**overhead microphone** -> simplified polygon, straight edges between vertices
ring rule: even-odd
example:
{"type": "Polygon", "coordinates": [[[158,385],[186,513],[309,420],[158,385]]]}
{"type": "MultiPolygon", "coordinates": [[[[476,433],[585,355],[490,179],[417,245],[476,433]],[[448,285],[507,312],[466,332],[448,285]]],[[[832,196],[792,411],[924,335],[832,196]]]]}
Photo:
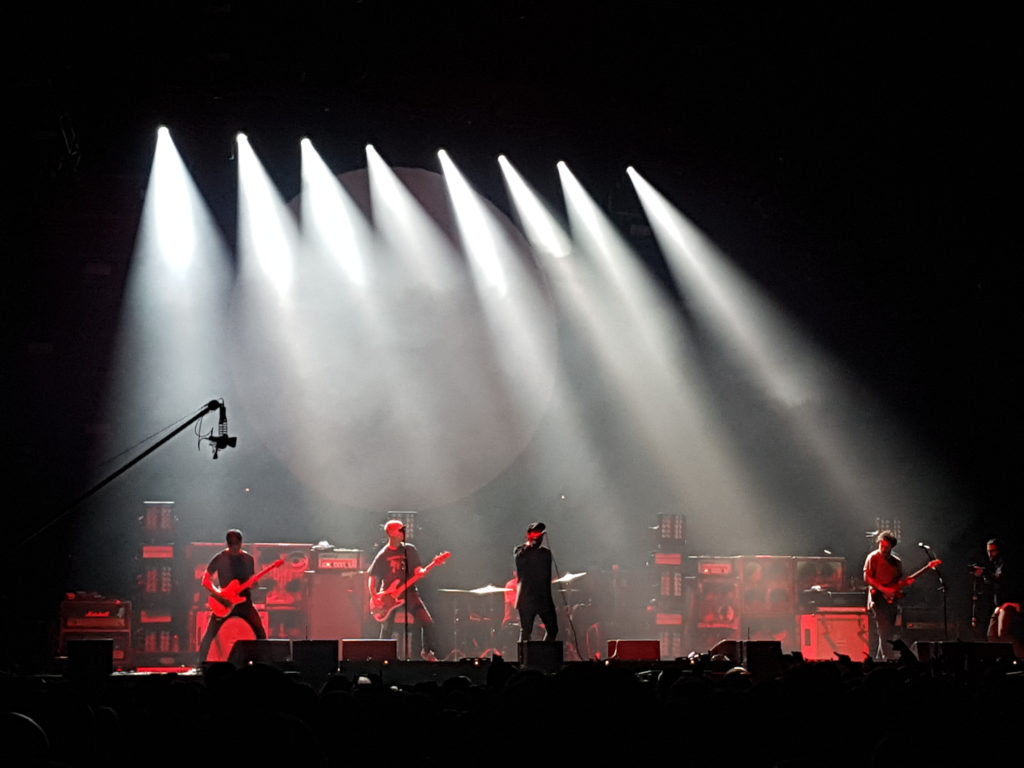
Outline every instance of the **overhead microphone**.
{"type": "Polygon", "coordinates": [[[212,458],[215,460],[219,458],[219,451],[223,449],[236,447],[237,443],[237,437],[231,437],[228,433],[228,420],[226,406],[222,399],[218,405],[219,413],[217,432],[217,436],[208,438],[213,446],[213,453],[212,458]]]}

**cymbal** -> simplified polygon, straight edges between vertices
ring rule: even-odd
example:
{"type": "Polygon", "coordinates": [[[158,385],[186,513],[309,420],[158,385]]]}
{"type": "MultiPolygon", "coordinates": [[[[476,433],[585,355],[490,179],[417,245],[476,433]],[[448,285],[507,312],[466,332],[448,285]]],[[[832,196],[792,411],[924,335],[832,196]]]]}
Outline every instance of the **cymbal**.
{"type": "Polygon", "coordinates": [[[485,586],[472,589],[441,588],[436,591],[441,592],[462,593],[482,595],[487,594],[500,593],[513,591],[511,589],[499,587],[489,584],[485,586]]]}
{"type": "Polygon", "coordinates": [[[475,594],[486,594],[510,592],[514,590],[509,588],[499,587],[489,584],[485,586],[471,590],[469,590],[475,594]]]}
{"type": "Polygon", "coordinates": [[[586,572],[574,573],[568,572],[560,577],[552,581],[552,583],[568,583],[588,574],[586,572]]]}

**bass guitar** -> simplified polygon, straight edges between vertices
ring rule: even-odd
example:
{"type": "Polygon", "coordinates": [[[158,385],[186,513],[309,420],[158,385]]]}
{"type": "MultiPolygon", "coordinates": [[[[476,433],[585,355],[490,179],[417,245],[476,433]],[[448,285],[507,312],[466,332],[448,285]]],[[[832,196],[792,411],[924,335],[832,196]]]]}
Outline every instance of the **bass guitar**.
{"type": "Polygon", "coordinates": [[[396,579],[389,587],[376,593],[375,597],[370,607],[370,611],[376,621],[383,623],[397,609],[407,601],[401,596],[414,584],[425,576],[433,568],[443,564],[451,557],[452,553],[447,551],[439,554],[426,566],[416,572],[406,581],[402,583],[401,579],[396,579]]]}
{"type": "Polygon", "coordinates": [[[875,600],[883,600],[891,604],[897,600],[905,596],[904,587],[909,585],[914,579],[929,569],[933,569],[942,564],[942,560],[936,559],[931,561],[910,576],[900,581],[895,587],[890,590],[884,591],[877,588],[872,588],[872,595],[875,600]]]}
{"type": "Polygon", "coordinates": [[[246,600],[240,594],[249,589],[268,573],[284,563],[284,557],[279,559],[242,583],[237,579],[232,580],[229,584],[221,588],[217,594],[211,594],[208,600],[209,608],[217,618],[226,618],[236,606],[246,600]]]}

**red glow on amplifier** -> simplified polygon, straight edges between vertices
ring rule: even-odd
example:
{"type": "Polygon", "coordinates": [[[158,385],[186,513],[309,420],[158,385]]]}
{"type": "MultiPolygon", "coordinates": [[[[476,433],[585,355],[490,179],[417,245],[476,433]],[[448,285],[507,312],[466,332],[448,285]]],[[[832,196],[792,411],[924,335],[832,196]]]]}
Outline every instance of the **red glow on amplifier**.
{"type": "Polygon", "coordinates": [[[655,553],[654,560],[655,565],[681,566],[683,562],[683,555],[680,553],[665,553],[660,552],[655,553]]]}
{"type": "Polygon", "coordinates": [[[142,549],[142,555],[143,559],[174,559],[174,549],[173,545],[144,545],[142,549]]]}
{"type": "Polygon", "coordinates": [[[733,563],[729,561],[719,560],[717,561],[701,561],[699,564],[699,575],[726,576],[733,575],[733,563]]]}
{"type": "Polygon", "coordinates": [[[358,570],[358,558],[342,557],[337,558],[320,556],[317,564],[319,569],[324,570],[358,570]]]}
{"type": "Polygon", "coordinates": [[[673,614],[660,613],[656,614],[655,623],[658,625],[683,625],[683,618],[682,614],[673,614]]]}

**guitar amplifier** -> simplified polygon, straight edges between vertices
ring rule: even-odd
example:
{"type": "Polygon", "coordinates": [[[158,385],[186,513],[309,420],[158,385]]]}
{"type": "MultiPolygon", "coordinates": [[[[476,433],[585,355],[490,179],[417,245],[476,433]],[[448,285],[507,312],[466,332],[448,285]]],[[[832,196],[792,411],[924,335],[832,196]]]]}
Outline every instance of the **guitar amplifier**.
{"type": "Polygon", "coordinates": [[[314,550],[313,554],[315,563],[315,570],[320,571],[361,571],[361,561],[364,550],[352,549],[336,549],[314,550]]]}
{"type": "Polygon", "coordinates": [[[116,600],[63,600],[60,607],[61,629],[77,631],[90,630],[119,631],[131,631],[131,602],[116,600]]]}
{"type": "Polygon", "coordinates": [[[89,631],[61,631],[59,640],[58,655],[63,656],[70,656],[76,646],[80,649],[90,647],[91,641],[106,641],[110,643],[110,650],[106,651],[110,660],[119,667],[128,666],[132,660],[131,651],[131,637],[129,632],[122,631],[87,630],[89,631]]]}
{"type": "Polygon", "coordinates": [[[314,640],[337,640],[363,636],[367,605],[366,576],[357,571],[340,570],[307,573],[308,638],[314,640]]]}
{"type": "Polygon", "coordinates": [[[819,609],[817,613],[804,614],[799,617],[800,629],[800,650],[805,660],[835,660],[838,653],[848,656],[855,661],[861,661],[870,654],[868,614],[864,607],[840,609],[819,609]]]}
{"type": "Polygon", "coordinates": [[[832,591],[820,589],[808,589],[801,592],[799,596],[799,608],[802,613],[810,613],[824,609],[850,609],[865,608],[867,599],[865,591],[832,591]]]}
{"type": "Polygon", "coordinates": [[[732,577],[737,576],[735,557],[721,557],[689,556],[686,560],[695,561],[697,565],[697,576],[732,577]]]}
{"type": "Polygon", "coordinates": [[[58,654],[63,656],[69,653],[69,643],[91,640],[109,640],[113,642],[112,661],[121,667],[130,661],[132,617],[132,604],[126,601],[114,600],[82,600],[74,599],[62,601],[60,608],[60,628],[58,642],[58,654]]]}
{"type": "Polygon", "coordinates": [[[736,557],[741,586],[740,591],[741,601],[740,610],[744,621],[753,617],[769,617],[790,616],[794,613],[796,601],[795,587],[796,575],[796,561],[794,557],[757,555],[736,557]]]}

